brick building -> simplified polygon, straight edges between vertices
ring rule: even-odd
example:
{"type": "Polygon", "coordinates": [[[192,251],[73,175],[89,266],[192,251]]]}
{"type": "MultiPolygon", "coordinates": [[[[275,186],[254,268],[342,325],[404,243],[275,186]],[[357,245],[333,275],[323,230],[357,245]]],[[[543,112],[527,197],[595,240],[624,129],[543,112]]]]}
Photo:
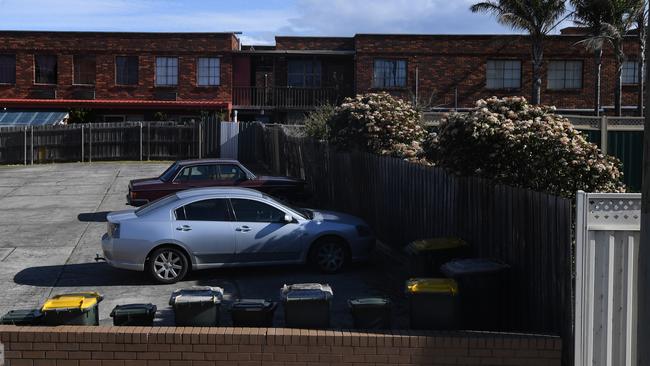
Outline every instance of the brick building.
{"type": "MultiPolygon", "coordinates": [[[[240,119],[283,121],[298,119],[314,106],[324,102],[337,103],[347,96],[370,91],[384,91],[413,100],[430,109],[470,108],[477,99],[490,96],[522,95],[530,98],[532,69],[528,37],[516,35],[395,35],[359,34],[351,37],[276,37],[276,46],[242,46],[236,33],[151,33],[0,31],[0,108],[65,110],[74,109],[93,110],[100,121],[144,120],[163,118],[178,120],[195,119],[202,113],[220,112],[227,115],[236,109],[240,119]]],[[[583,38],[575,29],[568,29],[561,34],[548,37],[545,44],[542,102],[562,109],[586,112],[593,108],[595,77],[593,53],[576,43],[583,38]]],[[[628,60],[624,66],[623,106],[629,110],[636,108],[639,46],[635,37],[631,35],[624,44],[628,60]]],[[[605,49],[602,70],[602,104],[606,109],[613,106],[615,64],[611,49],[605,49]]]]}

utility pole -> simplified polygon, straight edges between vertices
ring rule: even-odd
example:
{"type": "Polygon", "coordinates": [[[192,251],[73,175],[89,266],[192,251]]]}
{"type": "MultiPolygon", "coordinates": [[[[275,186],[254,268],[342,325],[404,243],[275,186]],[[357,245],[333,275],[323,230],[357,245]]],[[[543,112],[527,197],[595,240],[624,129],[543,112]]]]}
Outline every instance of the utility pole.
{"type": "MultiPolygon", "coordinates": [[[[638,366],[650,366],[650,322],[650,131],[650,113],[645,113],[643,147],[642,203],[641,214],[641,234],[639,250],[637,291],[638,299],[637,309],[638,313],[637,322],[637,362],[638,366]]],[[[646,95],[645,102],[646,111],[650,110],[650,88],[646,88],[646,95]]],[[[645,54],[646,70],[650,70],[647,66],[650,52],[646,46],[645,54]]],[[[647,87],[649,78],[647,71],[644,76],[647,87]]],[[[646,32],[646,44],[650,44],[648,43],[650,32],[646,32]]]]}

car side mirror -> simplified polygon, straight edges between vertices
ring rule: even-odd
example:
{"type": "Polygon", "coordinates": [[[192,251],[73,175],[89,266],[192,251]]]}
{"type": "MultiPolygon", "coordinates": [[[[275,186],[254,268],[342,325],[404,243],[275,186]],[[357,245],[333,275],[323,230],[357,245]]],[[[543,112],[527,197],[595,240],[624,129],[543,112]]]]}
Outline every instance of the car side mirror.
{"type": "Polygon", "coordinates": [[[286,223],[292,223],[294,220],[292,216],[288,214],[285,214],[284,216],[284,220],[282,220],[286,223]]]}

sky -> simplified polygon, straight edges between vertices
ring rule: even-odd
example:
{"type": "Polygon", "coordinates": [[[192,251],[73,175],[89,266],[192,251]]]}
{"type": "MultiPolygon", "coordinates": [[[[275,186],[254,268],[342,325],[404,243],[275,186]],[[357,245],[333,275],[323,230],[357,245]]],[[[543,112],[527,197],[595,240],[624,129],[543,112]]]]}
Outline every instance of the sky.
{"type": "Polygon", "coordinates": [[[472,14],[468,7],[477,0],[239,0],[18,0],[0,0],[1,29],[6,30],[136,31],[169,32],[221,32],[240,31],[243,44],[273,44],[274,35],[351,36],[357,33],[457,34],[513,33],[510,29],[499,24],[489,14],[472,14]]]}

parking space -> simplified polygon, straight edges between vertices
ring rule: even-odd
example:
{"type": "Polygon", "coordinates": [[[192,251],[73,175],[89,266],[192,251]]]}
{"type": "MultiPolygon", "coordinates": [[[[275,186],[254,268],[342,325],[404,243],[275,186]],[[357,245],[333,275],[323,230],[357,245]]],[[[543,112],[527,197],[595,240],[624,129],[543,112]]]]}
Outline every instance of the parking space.
{"type": "MultiPolygon", "coordinates": [[[[156,323],[163,325],[173,324],[173,315],[168,305],[169,295],[175,288],[196,285],[221,286],[226,291],[225,306],[235,298],[264,298],[278,300],[281,286],[286,283],[311,282],[328,282],[334,289],[332,325],[338,328],[349,328],[353,324],[347,309],[347,298],[390,295],[396,302],[394,308],[394,325],[399,328],[407,327],[404,315],[407,311],[399,294],[400,279],[372,264],[356,265],[337,275],[324,275],[304,266],[288,266],[209,270],[191,273],[182,283],[171,285],[156,285],[143,273],[114,269],[104,263],[94,263],[95,254],[101,251],[100,238],[106,229],[105,212],[129,208],[124,204],[128,181],[133,178],[155,176],[162,172],[170,163],[120,163],[62,164],[0,167],[0,294],[0,314],[12,309],[37,307],[48,297],[58,293],[87,290],[99,291],[106,298],[100,305],[100,323],[111,324],[110,311],[116,304],[150,302],[156,304],[159,310],[156,323]]],[[[283,324],[281,307],[276,314],[276,324],[283,324]]],[[[229,324],[230,319],[225,311],[224,324],[229,324]]]]}

